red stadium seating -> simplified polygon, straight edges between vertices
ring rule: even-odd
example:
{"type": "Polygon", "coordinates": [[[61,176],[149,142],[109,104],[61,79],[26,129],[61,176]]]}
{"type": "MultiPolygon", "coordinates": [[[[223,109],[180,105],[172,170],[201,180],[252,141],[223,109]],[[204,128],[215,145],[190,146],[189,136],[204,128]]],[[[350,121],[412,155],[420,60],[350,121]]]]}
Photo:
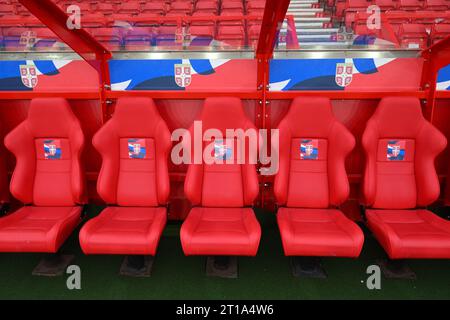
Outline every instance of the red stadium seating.
{"type": "Polygon", "coordinates": [[[418,48],[425,49],[428,45],[428,34],[425,25],[421,24],[402,24],[398,32],[398,36],[400,43],[402,47],[413,48],[418,48]]]}
{"type": "Polygon", "coordinates": [[[8,15],[14,13],[15,11],[15,9],[13,5],[4,4],[0,4],[0,16],[4,15],[8,15]]]}
{"type": "Polygon", "coordinates": [[[450,258],[450,222],[440,218],[429,211],[415,208],[423,208],[437,200],[440,192],[440,187],[434,164],[435,157],[446,148],[446,137],[427,121],[423,117],[419,99],[411,97],[390,97],[382,99],[376,111],[367,124],[362,141],[366,156],[366,163],[363,186],[363,192],[367,208],[366,215],[369,227],[385,250],[391,259],[426,258],[450,258]]]}
{"type": "Polygon", "coordinates": [[[124,2],[120,7],[119,5],[119,10],[116,12],[120,13],[136,15],[140,13],[141,10],[140,5],[139,3],[135,2],[124,2]]]}
{"type": "Polygon", "coordinates": [[[375,0],[375,5],[377,5],[382,11],[393,10],[396,8],[396,3],[392,0],[375,0]]]}
{"type": "Polygon", "coordinates": [[[152,45],[153,40],[154,36],[153,28],[143,27],[135,27],[127,33],[124,40],[125,48],[127,50],[142,50],[149,49],[152,45]]]}
{"type": "Polygon", "coordinates": [[[121,48],[122,44],[122,38],[120,33],[119,31],[121,30],[116,30],[113,28],[91,28],[93,29],[89,29],[94,37],[101,43],[106,47],[111,50],[118,50],[121,48]]]}
{"type": "Polygon", "coordinates": [[[192,14],[193,17],[200,17],[205,18],[201,20],[193,21],[191,23],[192,26],[213,26],[213,28],[216,24],[216,22],[211,20],[210,18],[213,14],[210,13],[205,11],[197,11],[192,14]]]}
{"type": "Polygon", "coordinates": [[[166,7],[164,3],[160,2],[146,2],[142,8],[142,13],[149,13],[157,15],[162,15],[165,13],[166,9],[166,7]]]}
{"type": "Polygon", "coordinates": [[[115,10],[111,3],[104,3],[102,2],[98,4],[97,5],[95,12],[100,12],[104,14],[105,15],[110,15],[116,12],[115,11],[115,10]]]}
{"type": "Polygon", "coordinates": [[[15,198],[27,205],[12,214],[0,219],[0,252],[42,252],[55,253],[80,222],[82,208],[78,205],[85,202],[84,193],[84,180],[80,162],[80,157],[84,142],[83,134],[79,123],[66,100],[61,98],[39,98],[31,101],[28,118],[5,137],[5,146],[16,156],[16,165],[9,189],[15,198]]]}
{"type": "MultiPolygon", "coordinates": [[[[255,165],[247,163],[245,164],[205,164],[193,164],[189,166],[185,182],[185,194],[194,207],[190,212],[181,229],[181,241],[184,253],[188,255],[243,256],[255,256],[258,249],[261,233],[261,229],[252,209],[250,208],[258,194],[259,188],[255,165]]],[[[225,137],[225,129],[255,129],[254,125],[246,118],[241,101],[236,98],[207,98],[201,116],[203,130],[214,128],[221,131],[225,137]]],[[[191,135],[193,138],[193,128],[190,128],[191,135]]],[[[216,142],[223,146],[224,141],[216,142]]],[[[246,148],[247,156],[250,148],[246,148]]]]}
{"type": "Polygon", "coordinates": [[[426,0],[425,2],[425,6],[426,10],[430,10],[441,11],[447,10],[450,6],[450,2],[446,0],[426,0]]]}
{"type": "Polygon", "coordinates": [[[363,233],[355,223],[350,220],[339,210],[335,209],[347,199],[350,190],[345,168],[345,159],[355,145],[355,139],[347,129],[333,117],[330,99],[317,97],[318,98],[297,98],[293,100],[289,111],[278,127],[280,134],[280,154],[279,171],[275,179],[274,188],[277,204],[281,207],[278,211],[277,218],[281,234],[284,251],[287,256],[327,256],[358,257],[361,251],[364,239],[363,233]]]}
{"type": "Polygon", "coordinates": [[[242,26],[220,26],[218,29],[217,40],[221,41],[228,45],[237,47],[241,47],[245,45],[245,35],[244,30],[242,26]]]}
{"type": "Polygon", "coordinates": [[[196,12],[200,12],[200,11],[204,12],[208,12],[216,14],[218,13],[218,9],[217,5],[218,4],[213,1],[201,1],[197,2],[195,9],[196,12]]]}
{"type": "Polygon", "coordinates": [[[419,10],[423,8],[423,3],[418,0],[399,0],[399,9],[409,11],[415,11],[419,10]]]}
{"type": "Polygon", "coordinates": [[[111,120],[107,122],[93,138],[93,144],[102,156],[103,160],[101,172],[98,179],[97,188],[98,193],[106,203],[113,206],[107,208],[97,217],[87,222],[80,232],[80,243],[84,253],[89,254],[114,254],[155,255],[160,238],[167,219],[166,206],[169,194],[168,157],[171,145],[170,133],[165,123],[160,116],[154,103],[150,98],[120,98],[117,103],[116,110],[111,120]],[[139,149],[134,145],[138,143],[139,149]]]}

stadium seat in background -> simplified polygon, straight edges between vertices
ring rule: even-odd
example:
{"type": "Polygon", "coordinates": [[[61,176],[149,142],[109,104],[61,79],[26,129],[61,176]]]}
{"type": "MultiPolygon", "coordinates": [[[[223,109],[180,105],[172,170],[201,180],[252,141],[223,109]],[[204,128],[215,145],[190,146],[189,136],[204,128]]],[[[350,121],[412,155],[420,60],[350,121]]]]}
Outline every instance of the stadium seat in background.
{"type": "Polygon", "coordinates": [[[401,46],[406,48],[419,49],[425,49],[428,45],[428,34],[426,26],[423,24],[402,24],[398,31],[398,38],[401,46]]]}
{"type": "MultiPolygon", "coordinates": [[[[80,159],[84,143],[83,133],[78,120],[72,111],[68,102],[62,98],[40,98],[32,100],[26,120],[19,125],[5,137],[5,146],[16,157],[16,164],[10,186],[11,195],[26,205],[15,212],[0,219],[0,252],[32,252],[57,253],[61,246],[81,221],[82,213],[81,205],[86,203],[84,174],[82,170],[80,159]]],[[[39,272],[62,273],[71,260],[66,256],[52,255],[52,264],[43,263],[39,272]]]]}
{"type": "Polygon", "coordinates": [[[399,0],[398,9],[408,11],[415,11],[420,10],[423,8],[423,4],[421,1],[417,0],[399,0]]]}
{"type": "MultiPolygon", "coordinates": [[[[345,159],[355,146],[355,139],[342,123],[337,121],[333,114],[330,99],[319,97],[312,98],[294,98],[288,113],[278,126],[280,136],[279,147],[279,170],[275,178],[274,191],[278,207],[277,219],[280,230],[285,256],[315,257],[320,256],[357,258],[362,250],[364,238],[363,233],[356,223],[347,218],[338,208],[348,198],[350,189],[345,166],[345,159]]],[[[294,274],[298,276],[302,269],[302,259],[293,259],[294,274]]]]}
{"type": "Polygon", "coordinates": [[[245,34],[244,30],[242,26],[219,26],[218,30],[217,39],[218,40],[223,42],[227,45],[234,47],[241,47],[245,45],[245,34]]]}
{"type": "MultiPolygon", "coordinates": [[[[152,256],[156,254],[158,243],[167,219],[167,206],[170,186],[168,171],[168,157],[171,146],[170,132],[158,112],[157,108],[152,99],[148,98],[122,98],[117,101],[116,109],[113,116],[97,133],[93,139],[93,145],[101,155],[103,160],[100,174],[97,185],[98,194],[109,206],[100,215],[86,223],[80,233],[80,243],[84,253],[89,254],[114,254],[152,256]]],[[[126,269],[133,269],[129,257],[126,269]]]]}
{"type": "Polygon", "coordinates": [[[124,40],[125,50],[145,50],[150,48],[154,43],[155,34],[154,33],[153,28],[143,27],[135,27],[127,33],[124,40]]]}
{"type": "MultiPolygon", "coordinates": [[[[204,131],[213,128],[220,131],[224,137],[223,140],[214,140],[214,148],[211,152],[211,157],[225,161],[221,164],[217,163],[209,164],[205,163],[189,165],[185,181],[185,194],[193,206],[181,229],[181,242],[185,255],[226,256],[255,256],[260,242],[261,230],[260,226],[251,207],[259,192],[259,187],[255,164],[250,164],[247,157],[245,164],[237,163],[236,149],[237,139],[226,138],[226,129],[256,130],[255,126],[246,117],[241,100],[237,98],[218,98],[206,98],[200,119],[204,131]],[[233,159],[232,163],[225,163],[233,159]]],[[[245,148],[245,155],[249,156],[250,149],[247,142],[245,148]]],[[[234,264],[229,259],[225,265],[230,266],[234,264]]],[[[190,131],[193,138],[193,126],[190,131]]],[[[233,274],[237,277],[237,269],[233,274]]],[[[206,149],[206,142],[202,147],[206,149]]]]}
{"type": "Polygon", "coordinates": [[[445,220],[425,209],[429,205],[438,199],[440,192],[440,186],[434,163],[436,158],[446,147],[446,137],[423,117],[420,100],[414,97],[388,97],[381,100],[377,109],[374,114],[369,120],[362,138],[362,142],[366,157],[363,190],[366,207],[366,216],[368,226],[391,259],[403,259],[450,258],[450,221],[445,220]]]}
{"type": "Polygon", "coordinates": [[[434,24],[430,34],[431,44],[434,44],[447,37],[450,36],[450,24],[434,24]]]}

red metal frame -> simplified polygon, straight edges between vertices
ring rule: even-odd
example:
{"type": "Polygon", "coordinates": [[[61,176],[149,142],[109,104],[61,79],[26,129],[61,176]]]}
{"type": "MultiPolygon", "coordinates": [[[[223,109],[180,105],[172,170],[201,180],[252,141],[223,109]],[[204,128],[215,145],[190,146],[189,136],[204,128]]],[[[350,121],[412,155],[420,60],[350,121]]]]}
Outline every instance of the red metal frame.
{"type": "MultiPolygon", "coordinates": [[[[434,117],[435,104],[437,96],[437,79],[439,70],[444,67],[450,64],[450,36],[422,51],[422,56],[425,60],[422,76],[422,87],[427,91],[425,114],[428,119],[433,123],[434,117]]],[[[441,97],[449,96],[448,92],[441,94],[441,97]]]]}

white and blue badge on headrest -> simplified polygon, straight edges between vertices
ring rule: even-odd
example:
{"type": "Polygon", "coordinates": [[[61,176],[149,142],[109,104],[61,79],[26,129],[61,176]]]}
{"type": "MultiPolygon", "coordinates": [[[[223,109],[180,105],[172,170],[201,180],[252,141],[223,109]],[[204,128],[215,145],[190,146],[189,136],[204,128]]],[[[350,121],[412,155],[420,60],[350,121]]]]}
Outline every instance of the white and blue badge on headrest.
{"type": "Polygon", "coordinates": [[[146,143],[145,139],[128,139],[128,152],[129,158],[134,159],[144,159],[146,156],[146,143]]]}
{"type": "Polygon", "coordinates": [[[232,155],[232,148],[226,144],[227,143],[223,140],[215,140],[214,145],[214,156],[216,160],[226,160],[224,161],[231,159],[232,155]]]}
{"type": "Polygon", "coordinates": [[[44,158],[48,160],[56,160],[61,159],[62,153],[61,148],[61,144],[60,140],[44,140],[43,144],[44,152],[44,158]]]}

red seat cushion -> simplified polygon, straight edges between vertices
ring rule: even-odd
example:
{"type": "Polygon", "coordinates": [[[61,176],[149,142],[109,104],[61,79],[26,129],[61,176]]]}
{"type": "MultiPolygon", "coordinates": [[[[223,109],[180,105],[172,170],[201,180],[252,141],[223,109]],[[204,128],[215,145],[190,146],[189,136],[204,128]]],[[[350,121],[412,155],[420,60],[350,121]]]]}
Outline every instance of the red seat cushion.
{"type": "Polygon", "coordinates": [[[277,215],[277,219],[281,234],[284,251],[286,256],[326,256],[349,257],[358,257],[362,249],[364,238],[363,233],[359,227],[352,221],[347,218],[341,211],[332,209],[310,209],[288,208],[280,208],[277,215]]]}
{"type": "Polygon", "coordinates": [[[38,252],[55,253],[81,221],[81,207],[34,207],[28,206],[20,209],[16,212],[0,219],[0,252],[38,252]]]}
{"type": "Polygon", "coordinates": [[[252,209],[248,208],[202,208],[198,207],[192,209],[182,226],[181,231],[181,239],[183,250],[186,255],[228,255],[255,256],[257,252],[260,240],[261,233],[261,229],[252,209]]]}
{"type": "Polygon", "coordinates": [[[441,218],[429,211],[425,210],[367,210],[366,214],[369,227],[385,250],[391,259],[428,258],[450,258],[450,222],[441,218]]]}
{"type": "Polygon", "coordinates": [[[108,207],[99,216],[87,222],[80,232],[80,242],[82,249],[85,254],[114,254],[137,255],[155,255],[160,238],[167,220],[166,208],[160,207],[156,208],[136,207],[108,207]]]}

